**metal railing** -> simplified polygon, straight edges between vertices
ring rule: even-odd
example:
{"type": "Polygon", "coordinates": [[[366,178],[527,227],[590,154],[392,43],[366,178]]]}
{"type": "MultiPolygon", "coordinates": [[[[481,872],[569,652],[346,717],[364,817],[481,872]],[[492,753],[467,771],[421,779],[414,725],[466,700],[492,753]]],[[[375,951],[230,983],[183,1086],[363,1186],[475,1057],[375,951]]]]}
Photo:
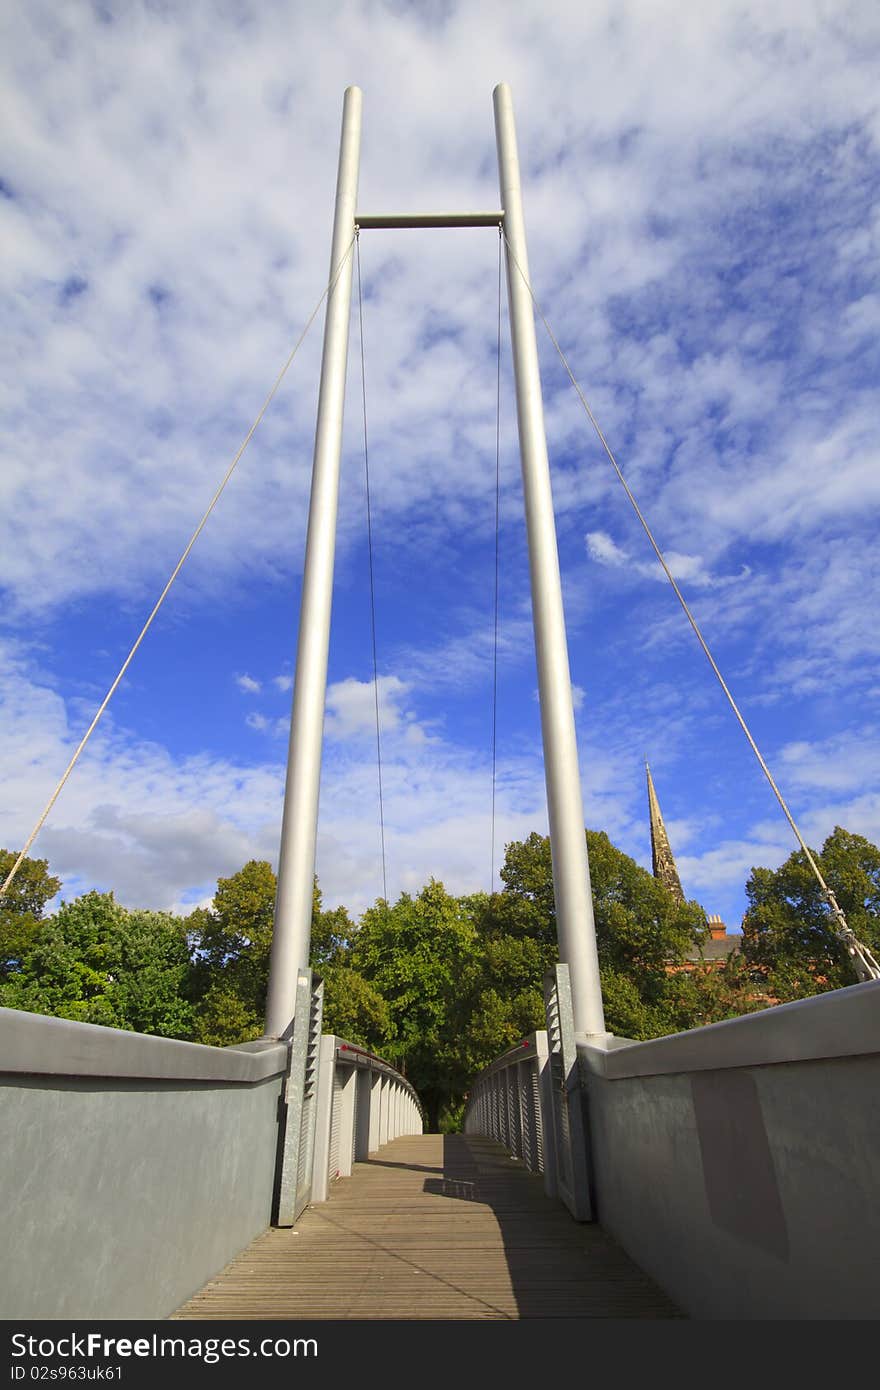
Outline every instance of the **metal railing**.
{"type": "Polygon", "coordinates": [[[370,1154],[395,1138],[423,1133],[424,1113],[417,1094],[411,1084],[385,1060],[359,1046],[331,1035],[321,1037],[314,1168],[311,1201],[326,1201],[332,1181],[351,1175],[354,1162],[366,1160],[370,1154]]]}
{"type": "Polygon", "coordinates": [[[543,1174],[548,1195],[557,1195],[554,1129],[546,1121],[551,1105],[550,1088],[551,1084],[547,1032],[534,1033],[497,1059],[476,1078],[469,1093],[464,1118],[464,1133],[489,1137],[500,1143],[532,1172],[543,1174]]]}
{"type": "Polygon", "coordinates": [[[592,1218],[583,1104],[572,1020],[570,985],[566,965],[559,965],[545,978],[545,1006],[548,1028],[534,1033],[490,1064],[474,1081],[467,1103],[464,1122],[465,1133],[488,1136],[501,1144],[531,1171],[543,1173],[546,1194],[560,1198],[578,1221],[592,1218]]]}
{"type": "Polygon", "coordinates": [[[323,982],[305,969],[299,973],[289,1065],[279,1109],[278,1159],[272,1224],[282,1227],[292,1226],[308,1204],[327,1200],[331,1181],[351,1174],[352,1166],[397,1136],[423,1133],[424,1114],[416,1090],[388,1062],[356,1044],[322,1033],[323,982]]]}

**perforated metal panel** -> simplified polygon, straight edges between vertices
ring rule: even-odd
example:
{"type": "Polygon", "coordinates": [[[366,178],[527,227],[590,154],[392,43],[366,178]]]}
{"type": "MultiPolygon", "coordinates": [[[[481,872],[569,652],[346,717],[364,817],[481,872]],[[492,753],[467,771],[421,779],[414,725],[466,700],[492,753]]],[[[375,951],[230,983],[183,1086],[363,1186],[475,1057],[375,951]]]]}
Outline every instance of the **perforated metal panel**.
{"type": "Polygon", "coordinates": [[[585,1139],[577,1065],[568,966],[560,963],[545,978],[545,1004],[550,1061],[553,1116],[556,1139],[557,1184],[559,1195],[577,1220],[589,1220],[591,1213],[585,1139]]]}
{"type": "Polygon", "coordinates": [[[276,1195],[274,1222],[280,1226],[292,1225],[309,1201],[311,1195],[316,1113],[316,1098],[324,987],[322,981],[313,982],[312,971],[304,970],[299,974],[290,1058],[281,1123],[283,1131],[281,1168],[276,1195]]]}
{"type": "Polygon", "coordinates": [[[310,1200],[312,1185],[312,1163],[314,1147],[318,1066],[323,1004],[323,981],[311,991],[309,1002],[308,1033],[303,1082],[303,1094],[301,1120],[301,1130],[297,1169],[296,1199],[294,1219],[298,1217],[310,1200]]]}
{"type": "Polygon", "coordinates": [[[328,1175],[331,1182],[338,1177],[340,1166],[340,1135],[342,1118],[344,1085],[338,1069],[334,1069],[333,1091],[328,1169],[328,1175]]]}
{"type": "Polygon", "coordinates": [[[353,1118],[351,1126],[351,1149],[350,1160],[352,1167],[356,1160],[358,1143],[358,1101],[360,1082],[360,1078],[356,1076],[351,1083],[355,1088],[352,1100],[353,1112],[353,1118]]]}
{"type": "Polygon", "coordinates": [[[537,1079],[537,1062],[532,1060],[518,1064],[519,1102],[522,1140],[520,1157],[531,1172],[541,1172],[539,1098],[537,1079]]]}
{"type": "Polygon", "coordinates": [[[531,1104],[534,1121],[535,1160],[533,1170],[537,1172],[544,1172],[545,1158],[543,1128],[543,1120],[540,1096],[540,1083],[537,1059],[530,1070],[529,1079],[531,1094],[531,1104]]]}

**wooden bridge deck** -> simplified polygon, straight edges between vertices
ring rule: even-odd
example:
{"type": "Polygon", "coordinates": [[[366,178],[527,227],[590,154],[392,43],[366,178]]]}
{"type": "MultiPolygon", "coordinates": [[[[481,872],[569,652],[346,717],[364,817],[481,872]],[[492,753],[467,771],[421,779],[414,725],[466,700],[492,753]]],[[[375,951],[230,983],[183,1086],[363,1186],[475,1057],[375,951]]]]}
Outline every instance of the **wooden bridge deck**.
{"type": "Polygon", "coordinates": [[[306,1210],[293,1229],[269,1229],[172,1316],[177,1319],[384,1319],[673,1318],[683,1315],[598,1226],[575,1223],[560,1205],[544,1197],[543,1182],[491,1140],[461,1135],[400,1137],[354,1168],[353,1176],[333,1183],[329,1200],[306,1210]]]}

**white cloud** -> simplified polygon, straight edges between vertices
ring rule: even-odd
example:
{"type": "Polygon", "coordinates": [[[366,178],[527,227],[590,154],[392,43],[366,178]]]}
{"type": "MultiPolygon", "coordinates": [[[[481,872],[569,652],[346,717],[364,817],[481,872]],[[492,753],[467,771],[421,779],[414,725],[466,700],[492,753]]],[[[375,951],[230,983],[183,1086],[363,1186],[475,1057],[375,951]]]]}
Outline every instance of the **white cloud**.
{"type": "Polygon", "coordinates": [[[617,567],[627,567],[630,562],[627,553],[619,547],[607,533],[600,531],[595,531],[587,534],[585,538],[588,551],[591,557],[599,563],[617,567]]]}
{"type": "MultiPolygon", "coordinates": [[[[68,897],[92,887],[113,888],[124,903],[178,909],[210,898],[216,878],[232,873],[251,857],[276,860],[284,777],[283,749],[259,764],[207,756],[174,759],[158,744],[133,740],[110,725],[96,737],[63,793],[31,853],[48,858],[68,897]]],[[[383,784],[390,893],[417,889],[433,874],[455,893],[490,886],[490,842],[491,774],[489,759],[436,734],[426,739],[418,721],[407,722],[408,683],[387,676],[382,694],[387,713],[383,784]]],[[[372,683],[350,680],[331,687],[338,735],[325,746],[318,842],[318,871],[328,904],[343,901],[357,913],[381,892],[377,774],[373,746],[372,683]]],[[[13,648],[5,650],[2,709],[9,750],[0,783],[0,843],[12,847],[21,843],[70,753],[74,737],[64,702],[13,648]]],[[[880,798],[873,789],[872,763],[858,760],[859,741],[853,734],[821,748],[797,741],[782,750],[783,771],[798,791],[799,804],[814,790],[800,819],[809,842],[819,845],[835,823],[880,840],[880,798]],[[850,769],[830,782],[821,771],[829,762],[850,769]]],[[[615,842],[645,864],[649,857],[642,763],[630,750],[649,741],[644,728],[631,728],[622,709],[618,724],[606,717],[583,737],[581,750],[587,824],[608,830],[615,842]]],[[[668,819],[685,890],[737,925],[727,903],[737,901],[752,866],[781,864],[794,847],[782,823],[755,821],[743,838],[727,837],[693,817],[668,819]]],[[[501,751],[497,775],[494,886],[507,842],[547,828],[542,762],[536,749],[526,753],[501,751]]],[[[667,741],[685,735],[661,703],[662,728],[667,741]]],[[[253,726],[271,732],[271,722],[257,715],[253,726]]]]}
{"type": "Polygon", "coordinates": [[[852,794],[874,790],[880,780],[880,746],[876,727],[868,725],[861,728],[842,731],[834,737],[819,741],[797,740],[784,745],[780,754],[780,763],[788,783],[799,788],[821,793],[852,794]]]}
{"type": "MultiPolygon", "coordinates": [[[[112,888],[126,906],[187,907],[209,899],[218,876],[229,876],[253,856],[276,862],[285,771],[281,749],[270,761],[252,763],[208,756],[175,759],[160,745],[130,738],[109,723],[93,738],[30,853],[45,858],[64,881],[62,896],[69,898],[92,887],[112,888]]],[[[387,716],[383,774],[390,893],[421,886],[432,875],[443,878],[452,892],[489,888],[491,773],[488,758],[476,759],[471,749],[430,737],[398,707],[409,687],[396,677],[380,678],[380,706],[387,716]]],[[[318,871],[327,903],[344,902],[357,913],[380,894],[377,771],[370,733],[374,730],[371,683],[350,680],[329,689],[337,731],[325,748],[318,841],[318,871]]],[[[0,845],[20,845],[70,755],[74,738],[64,702],[14,650],[6,649],[0,686],[3,720],[10,747],[0,778],[0,845]]],[[[498,767],[496,874],[505,842],[546,826],[541,766],[534,758],[507,758],[498,767]]],[[[271,723],[252,713],[251,727],[271,732],[271,723]]]]}
{"type": "MultiPolygon", "coordinates": [[[[880,499],[872,357],[880,254],[880,219],[868,200],[879,141],[872,10],[723,0],[712,6],[483,0],[479,6],[259,6],[249,14],[182,7],[63,7],[37,0],[2,17],[6,148],[0,203],[5,338],[12,366],[0,386],[0,580],[7,631],[59,651],[50,673],[7,672],[4,738],[10,759],[0,825],[19,840],[69,754],[89,641],[75,621],[87,603],[109,615],[148,612],[325,282],[343,87],[354,77],[365,91],[361,208],[488,206],[498,200],[490,90],[505,75],[516,103],[534,287],[679,580],[698,595],[701,622],[761,719],[819,834],[828,813],[873,825],[872,793],[857,769],[876,766],[877,732],[861,729],[866,692],[876,686],[878,558],[872,516],[880,499]]],[[[441,871],[440,847],[462,883],[476,870],[484,766],[427,696],[480,690],[491,670],[491,565],[477,575],[473,557],[491,558],[495,489],[495,233],[363,234],[373,517],[380,602],[400,582],[383,635],[380,706],[402,877],[441,871]],[[454,598],[407,628],[415,582],[452,560],[454,598]]],[[[658,567],[543,337],[546,409],[574,679],[590,691],[588,814],[638,850],[645,831],[635,768],[650,737],[688,786],[694,860],[717,853],[707,811],[719,789],[692,752],[707,708],[680,613],[662,605],[658,567]]],[[[202,748],[199,720],[178,720],[161,746],[159,713],[143,703],[131,728],[108,726],[71,781],[47,829],[70,877],[101,873],[133,900],[176,902],[251,852],[272,853],[286,722],[250,703],[249,726],[267,739],[202,748]],[[143,812],[177,828],[178,860],[143,812]]],[[[283,670],[290,649],[245,646],[246,595],[292,593],[303,558],[320,344],[320,316],[166,604],[163,624],[223,611],[222,646],[259,671],[283,670]]],[[[328,691],[321,874],[357,894],[375,848],[350,816],[347,786],[370,786],[374,689],[351,679],[328,691]]],[[[364,530],[359,402],[351,373],[340,506],[338,585],[352,605],[364,530]]],[[[524,563],[502,614],[500,669],[532,716],[532,640],[524,563]]],[[[506,343],[502,435],[502,542],[521,534],[522,507],[506,343]]],[[[736,789],[730,796],[715,881],[730,883],[760,839],[736,789]]],[[[510,834],[541,813],[541,778],[527,756],[505,791],[510,834]]],[[[247,695],[289,690],[290,676],[240,677],[247,695]]],[[[364,671],[347,649],[334,670],[364,671]]]]}
{"type": "Polygon", "coordinates": [[[380,732],[389,733],[398,731],[403,724],[411,725],[414,718],[412,713],[400,707],[412,687],[394,675],[379,677],[377,682],[368,681],[362,682],[352,677],[328,685],[324,728],[326,737],[333,741],[360,739],[367,735],[375,739],[377,713],[376,708],[376,693],[378,687],[378,712],[380,732]]]}
{"type": "Polygon", "coordinates": [[[260,681],[245,673],[236,675],[235,680],[240,690],[246,693],[259,693],[262,687],[260,681]]]}
{"type": "MultiPolygon", "coordinates": [[[[607,342],[591,325],[607,323],[612,299],[667,282],[701,292],[693,254],[711,255],[720,206],[780,185],[773,142],[790,142],[788,175],[812,189],[810,158],[820,132],[877,131],[866,52],[869,16],[722,4],[671,26],[662,6],[524,6],[520,13],[488,0],[475,12],[454,4],[428,24],[416,12],[351,3],[323,16],[269,9],[240,24],[191,9],[172,16],[118,11],[110,24],[86,9],[59,19],[45,3],[6,20],[6,91],[9,142],[6,271],[16,291],[8,339],[18,361],[4,481],[16,498],[17,544],[3,548],[6,582],[24,607],[106,589],[144,594],[162,580],[323,283],[341,93],[354,68],[366,93],[362,197],[375,207],[495,202],[490,89],[504,70],[517,99],[536,280],[554,318],[602,397],[619,389],[598,354],[617,363],[655,419],[661,409],[682,437],[709,407],[729,421],[766,415],[784,389],[780,364],[758,357],[733,313],[685,364],[674,322],[607,342]],[[554,73],[555,102],[546,104],[547,72],[554,73]],[[586,85],[593,95],[588,112],[575,95],[586,85]],[[589,262],[579,263],[588,226],[589,262]]],[[[436,523],[449,521],[463,501],[491,493],[491,466],[474,467],[473,450],[491,437],[493,375],[485,348],[491,338],[493,244],[478,232],[405,239],[382,233],[366,243],[371,424],[386,465],[378,511],[393,514],[432,498],[436,523]]],[[[310,454],[317,337],[263,427],[192,562],[201,584],[224,586],[300,553],[286,518],[303,513],[308,472],[287,462],[310,454]]],[[[841,424],[809,465],[810,507],[799,499],[804,440],[732,493],[720,471],[710,507],[717,525],[802,523],[842,504],[841,472],[872,487],[871,469],[845,459],[856,445],[845,404],[841,424]]],[[[840,253],[864,266],[877,251],[841,213],[840,253]]],[[[840,144],[837,178],[859,167],[856,137],[840,144]]],[[[701,505],[690,468],[669,483],[674,495],[701,505]]],[[[662,462],[638,445],[635,463],[655,480],[662,462]]],[[[711,307],[719,266],[710,260],[702,306],[711,307]]],[[[849,321],[863,321],[869,307],[864,291],[855,294],[849,321]]]]}
{"type": "MultiPolygon", "coordinates": [[[[631,573],[667,584],[667,577],[658,561],[636,561],[608,535],[601,531],[588,532],[585,538],[588,553],[597,563],[614,568],[627,570],[631,573]]],[[[711,588],[728,585],[749,577],[750,572],[748,566],[744,566],[738,575],[715,577],[708,571],[702,558],[668,549],[663,555],[670,571],[678,583],[696,588],[711,588]]]]}
{"type": "MultiPolygon", "coordinates": [[[[240,765],[224,758],[188,757],[176,761],[161,745],[127,737],[106,716],[69,780],[30,853],[47,859],[64,881],[64,897],[92,887],[112,888],[126,905],[168,908],[185,895],[210,891],[218,875],[231,873],[250,857],[273,857],[283,781],[277,768],[240,765]]],[[[22,844],[73,751],[77,736],[64,702],[41,675],[13,651],[6,650],[0,693],[0,705],[8,746],[0,781],[0,843],[10,847],[22,844]]]]}
{"type": "MultiPolygon", "coordinates": [[[[724,899],[742,888],[754,867],[761,866],[775,868],[786,859],[796,846],[786,839],[784,832],[777,830],[774,837],[739,840],[725,840],[700,854],[676,854],[676,861],[685,892],[705,904],[707,911],[714,911],[713,901],[724,899]]],[[[728,927],[739,927],[739,921],[727,921],[728,927]]],[[[726,921],[728,914],[721,912],[726,921]]]]}

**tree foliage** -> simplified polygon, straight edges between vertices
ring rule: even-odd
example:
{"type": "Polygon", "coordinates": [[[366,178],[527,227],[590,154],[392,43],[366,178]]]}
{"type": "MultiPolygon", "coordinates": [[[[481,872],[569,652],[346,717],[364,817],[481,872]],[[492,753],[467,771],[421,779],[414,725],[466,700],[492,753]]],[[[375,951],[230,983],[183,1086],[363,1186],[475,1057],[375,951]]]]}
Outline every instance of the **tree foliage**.
{"type": "MultiPolygon", "coordinates": [[[[535,834],[507,846],[500,893],[455,897],[433,878],[418,894],[376,904],[354,923],[343,906],[325,910],[317,880],[313,884],[310,962],[325,980],[324,1028],[395,1062],[421,1093],[433,1129],[456,1125],[471,1078],[492,1060],[544,1024],[543,979],[558,957],[551,854],[548,838],[535,834]]],[[[211,905],[184,920],[167,913],[125,910],[110,894],[88,893],[43,919],[44,906],[59,888],[45,861],[26,861],[17,887],[0,912],[0,1005],[217,1045],[233,1045],[262,1035],[277,885],[269,862],[252,860],[228,878],[220,878],[211,905]]],[[[829,927],[829,912],[803,854],[795,853],[776,871],[756,867],[749,880],[743,947],[722,964],[693,964],[694,949],[708,937],[704,913],[696,902],[681,903],[601,832],[586,831],[606,1024],[616,1035],[644,1039],[733,1017],[763,1006],[768,998],[789,999],[854,982],[851,965],[829,927]]],[[[837,827],[817,857],[855,932],[880,954],[880,848],[837,827]]],[[[10,851],[1,852],[0,868],[14,861],[10,851]]]]}
{"type": "MultiPolygon", "coordinates": [[[[844,947],[834,932],[829,907],[802,850],[797,850],[776,870],[754,868],[746,886],[748,908],[743,923],[743,954],[756,979],[764,982],[768,994],[782,1002],[853,984],[857,980],[844,947]]],[[[836,826],[819,853],[811,851],[855,934],[877,955],[880,951],[880,849],[863,837],[836,826]]]]}
{"type": "MultiPolygon", "coordinates": [[[[681,964],[690,950],[708,936],[704,911],[696,902],[679,903],[650,873],[613,845],[606,833],[587,830],[586,834],[606,1026],[618,1035],[641,1039],[690,1026],[688,1004],[694,996],[694,989],[670,976],[669,967],[681,964]]],[[[540,951],[541,973],[532,976],[533,998],[542,1002],[541,975],[557,958],[555,903],[549,838],[534,833],[525,840],[508,845],[501,877],[506,889],[493,903],[496,929],[503,939],[529,939],[540,951]]]]}
{"type": "Polygon", "coordinates": [[[190,956],[184,922],[170,913],[125,910],[110,893],[91,892],[61,907],[56,915],[43,923],[20,966],[0,988],[0,1001],[4,1006],[118,1028],[173,1037],[188,1037],[193,1023],[190,999],[190,956]]]}
{"type": "MultiPolygon", "coordinates": [[[[232,877],[219,879],[210,909],[199,909],[187,920],[195,956],[196,991],[198,995],[194,1040],[214,1045],[231,1045],[260,1037],[263,1031],[274,920],[277,879],[268,861],[250,861],[232,877]]],[[[354,927],[344,907],[324,911],[317,879],[313,883],[310,964],[322,974],[332,974],[335,962],[341,962],[354,927]]],[[[376,1031],[384,1037],[381,1008],[349,970],[345,978],[352,997],[347,1000],[340,981],[326,983],[324,1030],[343,1033],[341,1022],[352,1022],[360,1034],[367,1032],[370,1019],[376,1020],[376,1031]]]]}
{"type": "Polygon", "coordinates": [[[380,993],[390,1011],[391,1031],[385,1046],[387,1058],[397,1063],[419,1091],[435,1125],[439,1120],[440,1107],[450,1095],[460,1095],[468,1083],[461,1054],[447,1027],[463,979],[474,966],[480,946],[470,901],[449,896],[442,883],[432,879],[415,898],[405,892],[392,907],[381,900],[364,914],[350,951],[350,965],[380,993]]]}
{"type": "Polygon", "coordinates": [[[276,879],[269,862],[251,860],[232,876],[219,879],[211,908],[196,910],[187,921],[195,957],[194,971],[198,998],[195,1025],[195,1041],[226,1046],[260,1037],[264,1018],[274,915],[276,879]]]}
{"type": "MultiPolygon", "coordinates": [[[[25,857],[8,891],[0,900],[0,982],[20,969],[23,961],[36,938],[46,904],[61,889],[61,880],[49,874],[47,861],[43,859],[32,859],[25,857]]],[[[0,848],[0,883],[5,882],[18,857],[17,852],[0,848]]]]}
{"type": "Polygon", "coordinates": [[[532,902],[508,892],[471,900],[480,947],[461,976],[450,1016],[450,1033],[456,1038],[461,1072],[472,1077],[491,1060],[521,1041],[527,1034],[544,1025],[543,980],[545,972],[559,956],[554,942],[547,939],[546,924],[532,902]]]}
{"type": "Polygon", "coordinates": [[[391,1008],[377,988],[356,970],[344,965],[330,965],[323,973],[324,987],[323,1031],[363,1046],[381,1055],[390,1051],[394,1032],[391,1008]]]}
{"type": "Polygon", "coordinates": [[[349,947],[356,929],[344,905],[333,909],[324,909],[321,891],[315,877],[313,892],[313,906],[311,932],[310,961],[311,967],[324,974],[329,967],[346,960],[349,947]]]}

